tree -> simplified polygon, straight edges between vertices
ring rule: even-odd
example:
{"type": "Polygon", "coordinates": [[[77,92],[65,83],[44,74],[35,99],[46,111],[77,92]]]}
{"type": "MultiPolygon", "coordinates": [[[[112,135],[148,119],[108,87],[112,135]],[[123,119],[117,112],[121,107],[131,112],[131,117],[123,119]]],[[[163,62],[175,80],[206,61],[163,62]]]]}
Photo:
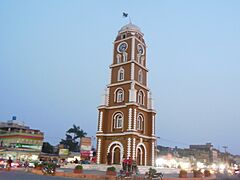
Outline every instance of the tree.
{"type": "Polygon", "coordinates": [[[81,127],[75,125],[74,123],[73,126],[73,127],[67,130],[66,133],[66,139],[62,139],[60,143],[61,144],[63,144],[67,149],[68,147],[69,151],[73,151],[78,152],[80,148],[79,146],[79,142],[77,141],[76,140],[86,136],[88,134],[79,128],[81,127]]]}
{"type": "Polygon", "coordinates": [[[43,142],[42,151],[42,152],[52,154],[53,152],[53,146],[48,142],[43,142]]]}
{"type": "Polygon", "coordinates": [[[64,140],[63,138],[60,143],[61,144],[62,144],[65,146],[63,147],[69,149],[69,151],[74,151],[72,152],[79,151],[78,144],[78,142],[75,142],[71,135],[67,134],[66,135],[66,139],[64,140]]]}
{"type": "Polygon", "coordinates": [[[67,133],[69,134],[73,134],[73,139],[74,141],[79,138],[79,139],[86,136],[88,134],[81,129],[80,128],[80,127],[75,125],[74,123],[73,126],[73,127],[68,130],[67,133]]]}

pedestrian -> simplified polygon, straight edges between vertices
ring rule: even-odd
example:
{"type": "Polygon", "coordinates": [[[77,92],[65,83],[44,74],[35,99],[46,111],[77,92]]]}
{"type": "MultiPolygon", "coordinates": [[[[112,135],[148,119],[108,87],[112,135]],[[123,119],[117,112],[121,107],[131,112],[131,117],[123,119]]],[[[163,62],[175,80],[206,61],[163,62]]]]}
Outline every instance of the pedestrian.
{"type": "Polygon", "coordinates": [[[122,163],[122,170],[125,171],[126,171],[127,162],[127,158],[126,160],[125,156],[123,156],[122,163]]]}
{"type": "Polygon", "coordinates": [[[29,163],[27,159],[24,163],[24,167],[26,172],[30,171],[29,170],[29,163]]]}
{"type": "Polygon", "coordinates": [[[12,162],[13,162],[10,156],[9,159],[7,161],[7,170],[10,171],[12,162]]]}
{"type": "Polygon", "coordinates": [[[130,172],[132,172],[132,160],[130,156],[129,157],[127,163],[128,172],[132,173],[130,172]]]}

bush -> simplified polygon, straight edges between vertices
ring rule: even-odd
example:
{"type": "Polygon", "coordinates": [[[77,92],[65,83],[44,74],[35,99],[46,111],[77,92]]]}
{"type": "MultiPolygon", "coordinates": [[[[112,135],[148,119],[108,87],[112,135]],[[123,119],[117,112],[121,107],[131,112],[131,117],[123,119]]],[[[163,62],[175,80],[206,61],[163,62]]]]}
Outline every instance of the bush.
{"type": "Polygon", "coordinates": [[[187,178],[187,171],[185,170],[180,170],[179,174],[179,178],[187,178]]]}
{"type": "Polygon", "coordinates": [[[76,165],[75,168],[77,170],[82,170],[83,168],[83,166],[81,165],[76,165]]]}
{"type": "Polygon", "coordinates": [[[110,167],[109,168],[108,166],[107,171],[110,171],[115,172],[116,170],[117,169],[113,166],[110,167]]]}
{"type": "Polygon", "coordinates": [[[210,177],[211,175],[210,171],[209,170],[205,170],[204,173],[205,178],[206,177],[210,177]]]}
{"type": "Polygon", "coordinates": [[[34,164],[35,169],[41,169],[43,166],[43,164],[36,162],[34,164]]]}
{"type": "Polygon", "coordinates": [[[193,170],[193,177],[202,177],[203,175],[203,173],[199,170],[193,170]]]}

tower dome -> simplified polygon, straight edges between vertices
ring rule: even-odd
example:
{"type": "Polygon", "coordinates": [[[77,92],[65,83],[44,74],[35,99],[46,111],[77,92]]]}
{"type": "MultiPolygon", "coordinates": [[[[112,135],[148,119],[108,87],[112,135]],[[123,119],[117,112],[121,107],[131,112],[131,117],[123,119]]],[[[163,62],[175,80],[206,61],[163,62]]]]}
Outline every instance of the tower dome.
{"type": "Polygon", "coordinates": [[[143,34],[138,26],[135,25],[130,22],[130,23],[124,26],[120,29],[118,33],[122,33],[127,31],[131,31],[138,32],[141,34],[143,34]]]}

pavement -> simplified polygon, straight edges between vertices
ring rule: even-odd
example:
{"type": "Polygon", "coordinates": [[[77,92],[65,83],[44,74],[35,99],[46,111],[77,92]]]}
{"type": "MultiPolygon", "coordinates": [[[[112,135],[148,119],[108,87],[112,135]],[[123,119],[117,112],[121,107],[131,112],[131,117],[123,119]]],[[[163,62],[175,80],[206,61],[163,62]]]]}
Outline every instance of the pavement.
{"type": "MultiPolygon", "coordinates": [[[[0,180],[75,180],[77,179],[75,178],[58,177],[54,176],[38,175],[26,172],[22,170],[15,170],[7,171],[4,170],[0,171],[0,180]]],[[[82,180],[78,178],[77,178],[78,180],[82,180]]]]}

